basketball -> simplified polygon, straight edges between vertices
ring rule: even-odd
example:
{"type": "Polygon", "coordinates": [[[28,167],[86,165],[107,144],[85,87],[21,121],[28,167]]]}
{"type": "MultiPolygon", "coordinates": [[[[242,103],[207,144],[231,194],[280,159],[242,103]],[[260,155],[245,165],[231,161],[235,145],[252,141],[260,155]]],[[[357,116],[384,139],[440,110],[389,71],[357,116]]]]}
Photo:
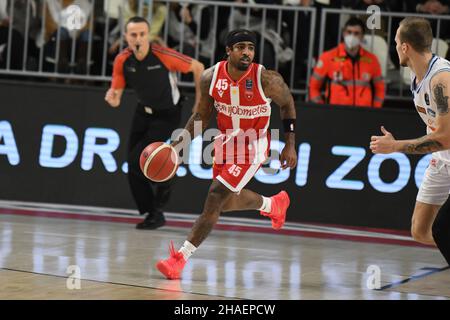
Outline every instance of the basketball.
{"type": "Polygon", "coordinates": [[[178,166],[178,156],[174,148],[170,145],[163,142],[154,142],[147,146],[142,152],[140,158],[140,167],[144,175],[149,179],[155,182],[163,182],[168,180],[172,178],[175,174],[177,170],[178,166]]]}

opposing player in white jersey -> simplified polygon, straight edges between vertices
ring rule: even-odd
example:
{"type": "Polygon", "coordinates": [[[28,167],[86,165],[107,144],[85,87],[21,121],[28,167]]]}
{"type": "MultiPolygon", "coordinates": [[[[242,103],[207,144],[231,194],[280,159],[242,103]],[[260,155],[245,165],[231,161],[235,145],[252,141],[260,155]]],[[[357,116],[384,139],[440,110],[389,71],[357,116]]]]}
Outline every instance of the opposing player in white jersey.
{"type": "MultiPolygon", "coordinates": [[[[199,120],[204,131],[208,125],[215,107],[217,114],[217,124],[221,133],[216,137],[214,151],[213,180],[206,199],[202,213],[196,221],[187,239],[179,251],[175,251],[172,243],[170,247],[170,257],[157,263],[157,269],[169,279],[179,278],[187,260],[208,235],[218,220],[221,212],[243,210],[260,210],[261,214],[270,218],[274,229],[279,229],[283,226],[290,201],[287,193],[283,191],[272,197],[264,197],[244,187],[252,178],[268,156],[270,137],[268,133],[272,101],[279,105],[284,127],[286,144],[281,154],[280,161],[284,169],[295,167],[297,162],[295,147],[295,123],[296,115],[293,97],[283,79],[277,72],[265,70],[263,66],[252,62],[255,54],[256,37],[253,32],[246,30],[234,30],[228,34],[226,42],[227,59],[204,71],[201,81],[201,101],[185,127],[190,139],[194,138],[194,123],[199,120]]],[[[184,142],[180,139],[175,139],[173,145],[184,142]]]]}
{"type": "Polygon", "coordinates": [[[372,136],[370,146],[373,153],[380,153],[403,152],[409,154],[421,154],[432,153],[432,157],[419,190],[413,215],[411,231],[413,238],[420,243],[437,246],[450,265],[450,201],[447,201],[450,190],[450,122],[449,104],[450,88],[450,62],[431,53],[431,46],[433,38],[430,24],[427,20],[413,17],[404,19],[400,24],[395,38],[397,50],[401,65],[412,69],[412,77],[411,90],[414,96],[414,103],[419,114],[427,126],[427,135],[420,138],[408,140],[395,140],[391,133],[382,127],[383,136],[372,136]]]}

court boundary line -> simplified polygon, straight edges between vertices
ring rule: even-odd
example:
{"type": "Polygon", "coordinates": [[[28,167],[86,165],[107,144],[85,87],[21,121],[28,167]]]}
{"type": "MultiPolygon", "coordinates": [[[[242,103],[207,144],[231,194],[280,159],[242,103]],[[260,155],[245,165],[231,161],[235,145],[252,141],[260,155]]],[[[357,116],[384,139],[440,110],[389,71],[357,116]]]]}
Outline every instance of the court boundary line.
{"type": "MultiPolygon", "coordinates": [[[[115,214],[113,216],[142,218],[142,215],[138,214],[138,210],[93,206],[86,206],[66,204],[49,203],[25,201],[5,200],[0,200],[0,208],[13,207],[27,207],[36,208],[43,211],[51,209],[57,209],[61,212],[73,213],[75,211],[79,211],[80,214],[86,214],[89,210],[89,215],[93,212],[98,215],[102,215],[111,216],[111,212],[115,214]]],[[[410,231],[390,229],[352,226],[343,225],[307,222],[303,223],[299,222],[286,222],[284,228],[290,225],[298,226],[303,225],[312,226],[316,228],[331,228],[352,230],[403,236],[410,236],[410,231]]],[[[269,221],[251,218],[221,215],[220,220],[226,221],[230,223],[238,223],[242,222],[247,223],[251,222],[260,225],[270,225],[269,221]]],[[[166,215],[178,220],[191,220],[193,216],[197,216],[201,213],[191,214],[193,213],[183,213],[165,212],[166,215]]]]}
{"type": "MultiPolygon", "coordinates": [[[[220,294],[212,295],[204,293],[190,292],[182,290],[178,290],[131,284],[127,284],[118,282],[96,280],[81,278],[80,281],[87,281],[95,283],[115,285],[119,286],[136,288],[145,289],[149,289],[166,292],[171,292],[189,294],[201,296],[214,297],[218,297],[226,299],[224,300],[234,299],[237,301],[251,301],[255,299],[221,295],[220,294]]],[[[60,275],[24,270],[17,269],[5,267],[0,267],[0,270],[10,271],[14,272],[38,275],[58,278],[65,279],[69,277],[60,275]]],[[[412,276],[409,278],[399,282],[408,282],[410,278],[414,278],[414,281],[432,274],[440,272],[450,268],[450,266],[443,268],[429,268],[425,267],[418,270],[429,269],[439,269],[416,277],[412,276]]],[[[416,294],[421,296],[434,297],[439,297],[448,298],[450,297],[439,295],[428,294],[418,293],[409,293],[396,291],[392,291],[401,294],[416,294]]],[[[382,292],[388,285],[379,289],[375,289],[374,291],[382,292]]],[[[104,299],[113,301],[124,300],[122,299],[104,299]]],[[[161,279],[164,281],[182,281],[180,280],[171,280],[161,279]]],[[[131,299],[137,301],[146,301],[143,299],[131,299]]],[[[67,299],[59,298],[58,300],[62,300],[66,301],[67,299]]],[[[92,299],[78,299],[87,301],[92,299]]],[[[161,300],[165,301],[167,299],[154,299],[157,300],[161,300]]],[[[190,301],[194,301],[196,300],[190,299],[186,299],[190,301]]],[[[179,301],[187,300],[185,299],[180,299],[179,301]]],[[[404,300],[402,299],[393,299],[396,300],[404,300]]],[[[212,298],[211,301],[215,301],[212,298]]],[[[38,299],[32,299],[35,300],[40,300],[38,299]]]]}
{"type": "MultiPolygon", "coordinates": [[[[155,287],[143,286],[142,285],[126,284],[118,282],[87,279],[81,278],[80,281],[87,281],[104,284],[118,285],[121,286],[137,288],[146,289],[150,289],[162,291],[167,292],[167,291],[172,292],[176,292],[188,294],[193,294],[203,296],[214,297],[218,297],[227,299],[246,300],[251,300],[253,299],[235,297],[231,296],[217,295],[212,295],[204,293],[189,292],[181,290],[179,291],[171,289],[167,289],[155,287]]],[[[4,267],[0,267],[0,270],[12,271],[15,272],[24,273],[54,277],[65,279],[69,277],[60,275],[24,270],[10,268],[4,267]]],[[[161,279],[164,281],[181,281],[179,280],[173,280],[161,279]]],[[[124,300],[122,299],[113,299],[116,300],[124,300]]],[[[60,300],[65,300],[64,298],[60,300]]],[[[140,298],[136,300],[141,300],[140,298]]]]}
{"type": "MultiPolygon", "coordinates": [[[[430,275],[445,271],[446,270],[450,269],[450,265],[442,268],[427,267],[424,267],[418,270],[430,270],[430,271],[417,275],[412,275],[405,279],[395,282],[389,284],[384,286],[379,289],[375,289],[378,291],[383,291],[383,290],[395,288],[406,283],[411,282],[418,281],[416,280],[422,279],[430,275]]],[[[421,295],[423,295],[420,293],[415,293],[421,295]]],[[[394,292],[398,292],[400,291],[396,291],[394,292]]]]}

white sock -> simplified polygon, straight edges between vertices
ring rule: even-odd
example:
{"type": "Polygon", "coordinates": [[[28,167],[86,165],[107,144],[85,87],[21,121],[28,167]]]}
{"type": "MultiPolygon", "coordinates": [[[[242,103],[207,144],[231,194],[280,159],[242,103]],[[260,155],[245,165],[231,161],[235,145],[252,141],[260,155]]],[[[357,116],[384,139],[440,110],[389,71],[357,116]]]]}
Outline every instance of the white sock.
{"type": "Polygon", "coordinates": [[[261,207],[262,208],[258,209],[264,212],[270,213],[271,211],[271,198],[266,197],[262,196],[263,200],[263,202],[261,207]]]}
{"type": "Polygon", "coordinates": [[[183,254],[185,260],[187,261],[188,259],[196,250],[197,249],[193,244],[186,240],[183,245],[179,251],[180,252],[183,254]]]}

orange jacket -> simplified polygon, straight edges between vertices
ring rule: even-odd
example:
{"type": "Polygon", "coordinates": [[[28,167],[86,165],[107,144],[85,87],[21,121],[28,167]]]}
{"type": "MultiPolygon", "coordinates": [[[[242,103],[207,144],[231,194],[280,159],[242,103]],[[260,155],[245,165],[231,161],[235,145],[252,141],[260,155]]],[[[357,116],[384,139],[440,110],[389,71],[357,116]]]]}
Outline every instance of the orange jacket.
{"type": "Polygon", "coordinates": [[[381,71],[380,65],[376,56],[361,47],[359,53],[359,59],[353,63],[351,58],[347,54],[345,50],[345,46],[342,42],[340,45],[333,49],[322,54],[314,70],[310,80],[309,89],[310,101],[317,103],[324,103],[321,93],[321,88],[325,79],[329,79],[326,92],[326,97],[329,104],[360,106],[381,108],[385,94],[385,86],[381,71]]]}

